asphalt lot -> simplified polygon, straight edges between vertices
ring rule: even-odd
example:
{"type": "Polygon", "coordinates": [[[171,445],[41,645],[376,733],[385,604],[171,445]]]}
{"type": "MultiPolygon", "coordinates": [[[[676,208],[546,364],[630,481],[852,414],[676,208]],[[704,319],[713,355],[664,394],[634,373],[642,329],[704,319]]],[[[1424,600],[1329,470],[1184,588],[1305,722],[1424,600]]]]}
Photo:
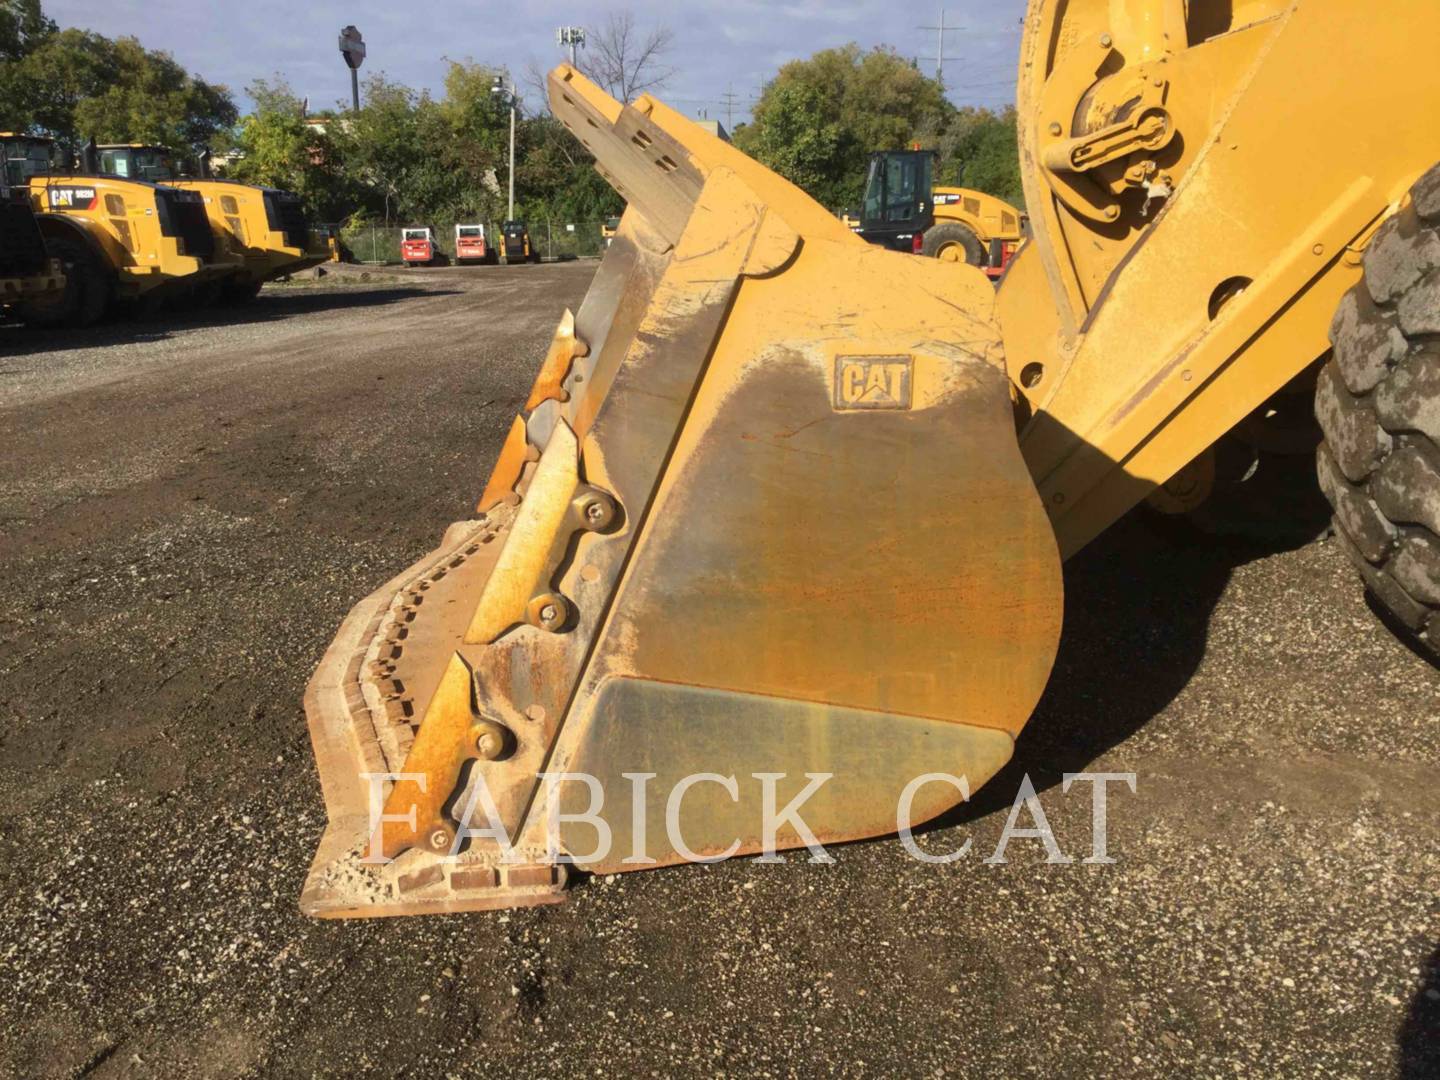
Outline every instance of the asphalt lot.
{"type": "Polygon", "coordinates": [[[1440,1076],[1440,674],[1376,623],[1333,542],[1183,542],[1127,520],[1067,567],[1067,636],[1049,689],[1008,770],[923,845],[939,851],[973,837],[972,856],[942,867],[912,861],[894,839],[841,847],[835,865],[731,863],[587,880],[556,908],[420,919],[320,922],[301,917],[295,902],[324,819],[300,698],[310,673],[351,604],[423,553],[472,505],[563,307],[578,307],[594,263],[452,270],[266,290],[249,310],[50,335],[0,325],[0,1074],[21,1076],[594,1075],[1440,1076]],[[1029,773],[1070,866],[1046,865],[1040,842],[1014,840],[1004,865],[988,864],[1022,774],[1029,773]],[[1081,769],[1136,772],[1136,794],[1111,789],[1108,866],[1089,865],[1090,793],[1061,791],[1060,774],[1081,769]]]}

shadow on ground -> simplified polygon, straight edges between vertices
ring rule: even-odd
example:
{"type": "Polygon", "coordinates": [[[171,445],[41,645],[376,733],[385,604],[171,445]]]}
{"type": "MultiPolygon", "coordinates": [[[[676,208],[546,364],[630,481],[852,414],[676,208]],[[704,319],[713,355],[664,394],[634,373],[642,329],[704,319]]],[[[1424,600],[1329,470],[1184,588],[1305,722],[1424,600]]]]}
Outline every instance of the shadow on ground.
{"type": "Polygon", "coordinates": [[[166,340],[177,330],[273,322],[323,311],[379,307],[418,298],[454,295],[458,290],[403,286],[376,288],[346,286],[344,290],[268,290],[244,306],[217,306],[201,310],[165,311],[152,318],[115,318],[86,329],[40,329],[16,325],[0,327],[4,355],[13,357],[166,340]]]}
{"type": "Polygon", "coordinates": [[[1039,793],[1062,782],[1064,773],[1084,771],[1088,764],[1141,729],[1183,690],[1204,657],[1212,612],[1236,568],[1258,558],[1301,547],[1326,531],[1331,511],[1316,483],[1312,457],[1264,457],[1254,481],[1214,499],[1203,526],[1137,509],[1065,564],[1065,623],[1052,675],[1008,765],[970,800],[929,823],[924,830],[945,828],[1008,809],[1026,773],[1039,793]]]}
{"type": "Polygon", "coordinates": [[[1422,974],[1422,982],[1414,997],[1407,1017],[1398,1035],[1399,1061],[1399,1077],[1403,1080],[1433,1080],[1440,1075],[1440,946],[1430,956],[1422,974]]]}

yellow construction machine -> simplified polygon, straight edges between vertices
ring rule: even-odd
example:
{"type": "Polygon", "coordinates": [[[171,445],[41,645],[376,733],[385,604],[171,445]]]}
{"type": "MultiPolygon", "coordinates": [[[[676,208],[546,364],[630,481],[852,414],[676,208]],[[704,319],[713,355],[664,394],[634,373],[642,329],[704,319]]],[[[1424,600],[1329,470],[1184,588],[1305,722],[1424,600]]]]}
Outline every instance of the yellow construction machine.
{"type": "Polygon", "coordinates": [[[871,156],[860,219],[846,215],[841,219],[867,241],[897,250],[980,267],[995,278],[1007,267],[1023,238],[1026,218],[1023,212],[992,195],[966,188],[932,185],[934,157],[933,151],[915,149],[900,151],[878,151],[871,156]]]}
{"type": "Polygon", "coordinates": [[[1440,35],[1440,5],[1392,0],[1031,0],[1019,64],[1020,157],[1033,235],[996,291],[977,268],[868,246],[803,193],[648,95],[622,106],[566,65],[549,76],[550,104],[629,205],[580,311],[565,314],[471,518],[451,525],[436,550],[356,604],[313,678],[305,700],[330,820],[301,900],[305,911],[326,916],[452,911],[556,901],[571,867],[607,873],[885,835],[943,812],[971,793],[1001,768],[1049,676],[1061,628],[1061,562],[1186,469],[1172,496],[1181,509],[1200,500],[1213,445],[1319,360],[1320,480],[1336,505],[1337,531],[1373,592],[1429,649],[1440,639],[1440,370],[1433,342],[1440,331],[1440,75],[1428,48],[1440,35]]]}
{"type": "Polygon", "coordinates": [[[102,144],[97,147],[99,170],[107,175],[137,178],[201,195],[221,259],[235,263],[235,272],[225,284],[225,295],[236,300],[253,299],[266,281],[304,270],[333,258],[327,233],[311,227],[301,197],[291,192],[211,176],[206,155],[201,156],[198,177],[181,176],[169,147],[143,144],[102,144]]]}
{"type": "Polygon", "coordinates": [[[65,280],[58,260],[49,257],[26,192],[21,188],[11,189],[4,176],[0,174],[0,310],[59,295],[65,280]]]}
{"type": "Polygon", "coordinates": [[[148,307],[164,299],[188,297],[224,280],[235,268],[218,258],[200,195],[139,180],[100,175],[93,160],[85,160],[79,170],[55,163],[52,139],[0,132],[0,154],[9,184],[26,188],[49,254],[63,264],[64,288],[17,305],[20,315],[31,324],[87,326],[99,319],[113,302],[135,302],[148,307]]]}

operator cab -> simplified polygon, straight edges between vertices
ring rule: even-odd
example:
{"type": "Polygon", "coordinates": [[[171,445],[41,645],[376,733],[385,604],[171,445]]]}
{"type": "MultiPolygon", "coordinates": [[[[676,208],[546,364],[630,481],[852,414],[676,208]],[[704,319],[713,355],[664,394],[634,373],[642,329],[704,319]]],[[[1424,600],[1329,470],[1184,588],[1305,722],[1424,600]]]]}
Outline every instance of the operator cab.
{"type": "Polygon", "coordinates": [[[172,152],[166,147],[135,144],[105,144],[97,147],[98,161],[98,170],[101,174],[156,183],[177,178],[172,152]]]}
{"type": "Polygon", "coordinates": [[[32,177],[53,171],[54,147],[53,140],[43,137],[23,135],[0,131],[0,162],[3,166],[3,182],[12,187],[24,187],[32,177]]]}
{"type": "Polygon", "coordinates": [[[907,151],[878,151],[871,156],[859,227],[853,230],[868,241],[898,251],[916,253],[920,251],[924,232],[935,222],[931,197],[935,155],[933,151],[911,150],[907,151]]]}

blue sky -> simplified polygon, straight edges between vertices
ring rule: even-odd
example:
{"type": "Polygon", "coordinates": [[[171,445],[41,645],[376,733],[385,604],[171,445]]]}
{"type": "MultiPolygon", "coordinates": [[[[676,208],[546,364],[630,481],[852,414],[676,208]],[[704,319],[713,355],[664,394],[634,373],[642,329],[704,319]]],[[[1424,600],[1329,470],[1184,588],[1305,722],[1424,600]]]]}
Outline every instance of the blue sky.
{"type": "MultiPolygon", "coordinates": [[[[329,107],[349,96],[348,75],[335,45],[340,27],[351,22],[363,32],[369,53],[362,74],[378,70],[413,87],[439,89],[445,56],[508,67],[521,79],[529,61],[549,66],[563,57],[553,37],[558,25],[598,25],[610,11],[629,9],[643,28],[664,22],[676,37],[669,61],[677,71],[659,96],[687,114],[725,119],[724,94],[734,91],[734,120],[744,119],[763,82],[785,62],[852,40],[866,47],[887,43],[933,72],[937,33],[920,27],[937,25],[942,5],[896,0],[790,0],[774,4],[750,0],[595,2],[591,0],[535,0],[523,3],[457,2],[436,4],[387,0],[250,0],[246,3],[176,0],[44,0],[45,10],[63,26],[78,26],[112,36],[135,35],[149,48],[169,51],[195,75],[228,85],[244,105],[243,88],[255,79],[280,74],[316,108],[329,107]]],[[[945,79],[953,102],[995,106],[1012,101],[1023,0],[953,0],[945,6],[945,22],[964,28],[946,35],[945,79]]]]}

